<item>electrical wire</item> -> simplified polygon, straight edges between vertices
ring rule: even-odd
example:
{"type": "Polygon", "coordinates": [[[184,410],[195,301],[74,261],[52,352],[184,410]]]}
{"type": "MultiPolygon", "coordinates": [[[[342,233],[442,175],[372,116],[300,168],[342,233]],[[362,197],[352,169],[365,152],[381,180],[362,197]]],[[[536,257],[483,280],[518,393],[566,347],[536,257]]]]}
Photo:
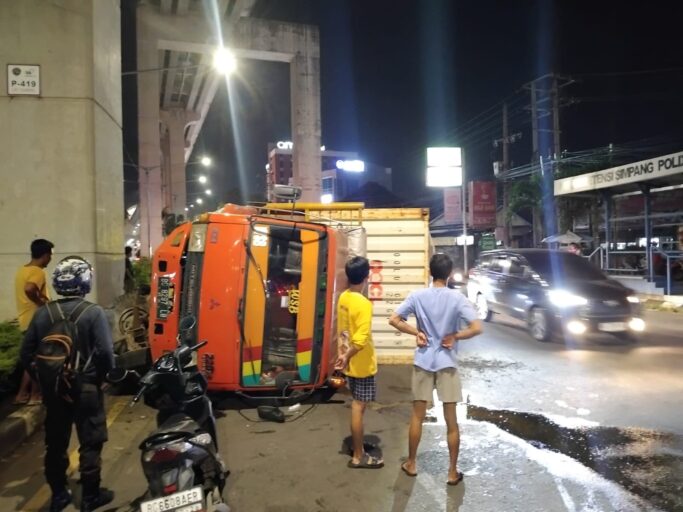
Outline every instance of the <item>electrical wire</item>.
{"type": "MultiPolygon", "coordinates": [[[[306,410],[299,414],[294,414],[290,415],[291,419],[287,419],[286,415],[284,423],[290,423],[296,421],[300,419],[306,415],[312,410],[317,407],[318,404],[311,404],[306,410]]],[[[251,423],[261,423],[272,422],[271,420],[255,419],[250,418],[245,414],[243,413],[241,409],[237,409],[238,414],[251,423]]]]}

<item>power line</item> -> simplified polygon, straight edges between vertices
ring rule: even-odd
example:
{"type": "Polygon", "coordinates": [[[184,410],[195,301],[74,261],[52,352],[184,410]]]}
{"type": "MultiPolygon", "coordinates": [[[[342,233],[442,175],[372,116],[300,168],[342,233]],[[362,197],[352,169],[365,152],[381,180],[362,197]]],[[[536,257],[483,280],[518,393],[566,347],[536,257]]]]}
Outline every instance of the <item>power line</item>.
{"type": "Polygon", "coordinates": [[[610,72],[582,73],[571,74],[572,76],[579,77],[601,77],[624,76],[628,76],[652,74],[672,72],[683,72],[683,67],[672,67],[668,68],[664,68],[644,70],[634,71],[610,72]]]}

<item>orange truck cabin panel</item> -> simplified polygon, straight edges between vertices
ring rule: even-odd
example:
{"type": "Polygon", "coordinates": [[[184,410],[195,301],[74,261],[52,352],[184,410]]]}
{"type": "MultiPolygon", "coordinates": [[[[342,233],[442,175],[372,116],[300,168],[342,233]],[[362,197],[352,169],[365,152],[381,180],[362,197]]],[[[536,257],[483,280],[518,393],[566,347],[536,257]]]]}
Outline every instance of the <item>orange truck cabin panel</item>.
{"type": "Polygon", "coordinates": [[[219,212],[204,215],[194,222],[181,225],[162,242],[153,258],[150,323],[150,342],[153,359],[175,347],[179,319],[190,314],[197,318],[195,338],[209,343],[198,352],[198,365],[208,379],[210,390],[272,395],[286,383],[288,389],[311,390],[327,385],[337,354],[335,320],[336,300],[346,284],[343,269],[348,254],[346,234],[328,226],[289,216],[261,215],[256,209],[229,205],[219,212]]]}

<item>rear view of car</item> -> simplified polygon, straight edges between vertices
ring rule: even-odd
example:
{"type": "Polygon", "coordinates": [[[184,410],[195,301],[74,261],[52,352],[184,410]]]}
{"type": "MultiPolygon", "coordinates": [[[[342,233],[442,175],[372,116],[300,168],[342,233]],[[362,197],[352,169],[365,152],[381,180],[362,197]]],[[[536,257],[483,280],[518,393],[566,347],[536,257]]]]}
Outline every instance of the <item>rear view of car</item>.
{"type": "Polygon", "coordinates": [[[591,333],[609,333],[629,337],[643,331],[645,327],[638,298],[630,290],[614,280],[610,279],[584,258],[569,253],[536,249],[494,251],[483,253],[473,272],[468,287],[469,298],[475,303],[483,320],[490,320],[492,313],[502,313],[526,321],[531,336],[540,341],[547,341],[556,332],[563,332],[575,336],[581,336],[591,333]]]}

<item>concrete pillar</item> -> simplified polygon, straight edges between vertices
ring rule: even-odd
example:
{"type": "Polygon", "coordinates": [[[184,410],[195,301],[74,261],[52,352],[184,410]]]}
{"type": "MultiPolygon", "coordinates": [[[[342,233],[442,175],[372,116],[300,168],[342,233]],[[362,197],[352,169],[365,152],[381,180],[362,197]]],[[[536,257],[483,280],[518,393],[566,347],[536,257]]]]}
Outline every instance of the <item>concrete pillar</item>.
{"type": "Polygon", "coordinates": [[[306,41],[303,53],[297,53],[293,58],[290,64],[291,116],[293,151],[293,184],[302,187],[302,193],[301,202],[320,202],[322,188],[320,147],[321,143],[320,86],[320,66],[319,57],[313,57],[313,49],[308,47],[313,43],[306,41]]]}
{"type": "Polygon", "coordinates": [[[46,238],[55,243],[55,254],[48,275],[58,260],[67,255],[78,254],[89,260],[95,267],[95,280],[90,299],[107,306],[123,289],[123,223],[124,219],[121,100],[120,37],[120,6],[118,0],[71,0],[67,2],[46,2],[42,0],[1,1],[0,4],[0,140],[0,178],[2,185],[0,196],[0,264],[5,271],[0,274],[0,320],[16,316],[13,291],[15,269],[30,260],[29,245],[33,238],[46,238]],[[7,96],[6,80],[7,64],[40,64],[41,92],[39,97],[7,96]]]}
{"type": "Polygon", "coordinates": [[[185,158],[185,129],[188,124],[199,119],[198,114],[181,108],[173,108],[161,111],[161,118],[163,123],[168,131],[168,146],[164,148],[164,161],[169,161],[169,176],[164,182],[168,183],[169,189],[167,196],[171,200],[164,205],[169,208],[170,212],[179,215],[185,215],[185,208],[187,204],[185,158]]]}
{"type": "MultiPolygon", "coordinates": [[[[138,105],[139,173],[139,205],[141,229],[141,254],[149,258],[162,240],[162,190],[159,103],[160,71],[144,71],[137,74],[138,105]]],[[[144,17],[137,17],[137,66],[139,70],[153,70],[161,67],[157,42],[153,30],[146,26],[144,17]]]]}

